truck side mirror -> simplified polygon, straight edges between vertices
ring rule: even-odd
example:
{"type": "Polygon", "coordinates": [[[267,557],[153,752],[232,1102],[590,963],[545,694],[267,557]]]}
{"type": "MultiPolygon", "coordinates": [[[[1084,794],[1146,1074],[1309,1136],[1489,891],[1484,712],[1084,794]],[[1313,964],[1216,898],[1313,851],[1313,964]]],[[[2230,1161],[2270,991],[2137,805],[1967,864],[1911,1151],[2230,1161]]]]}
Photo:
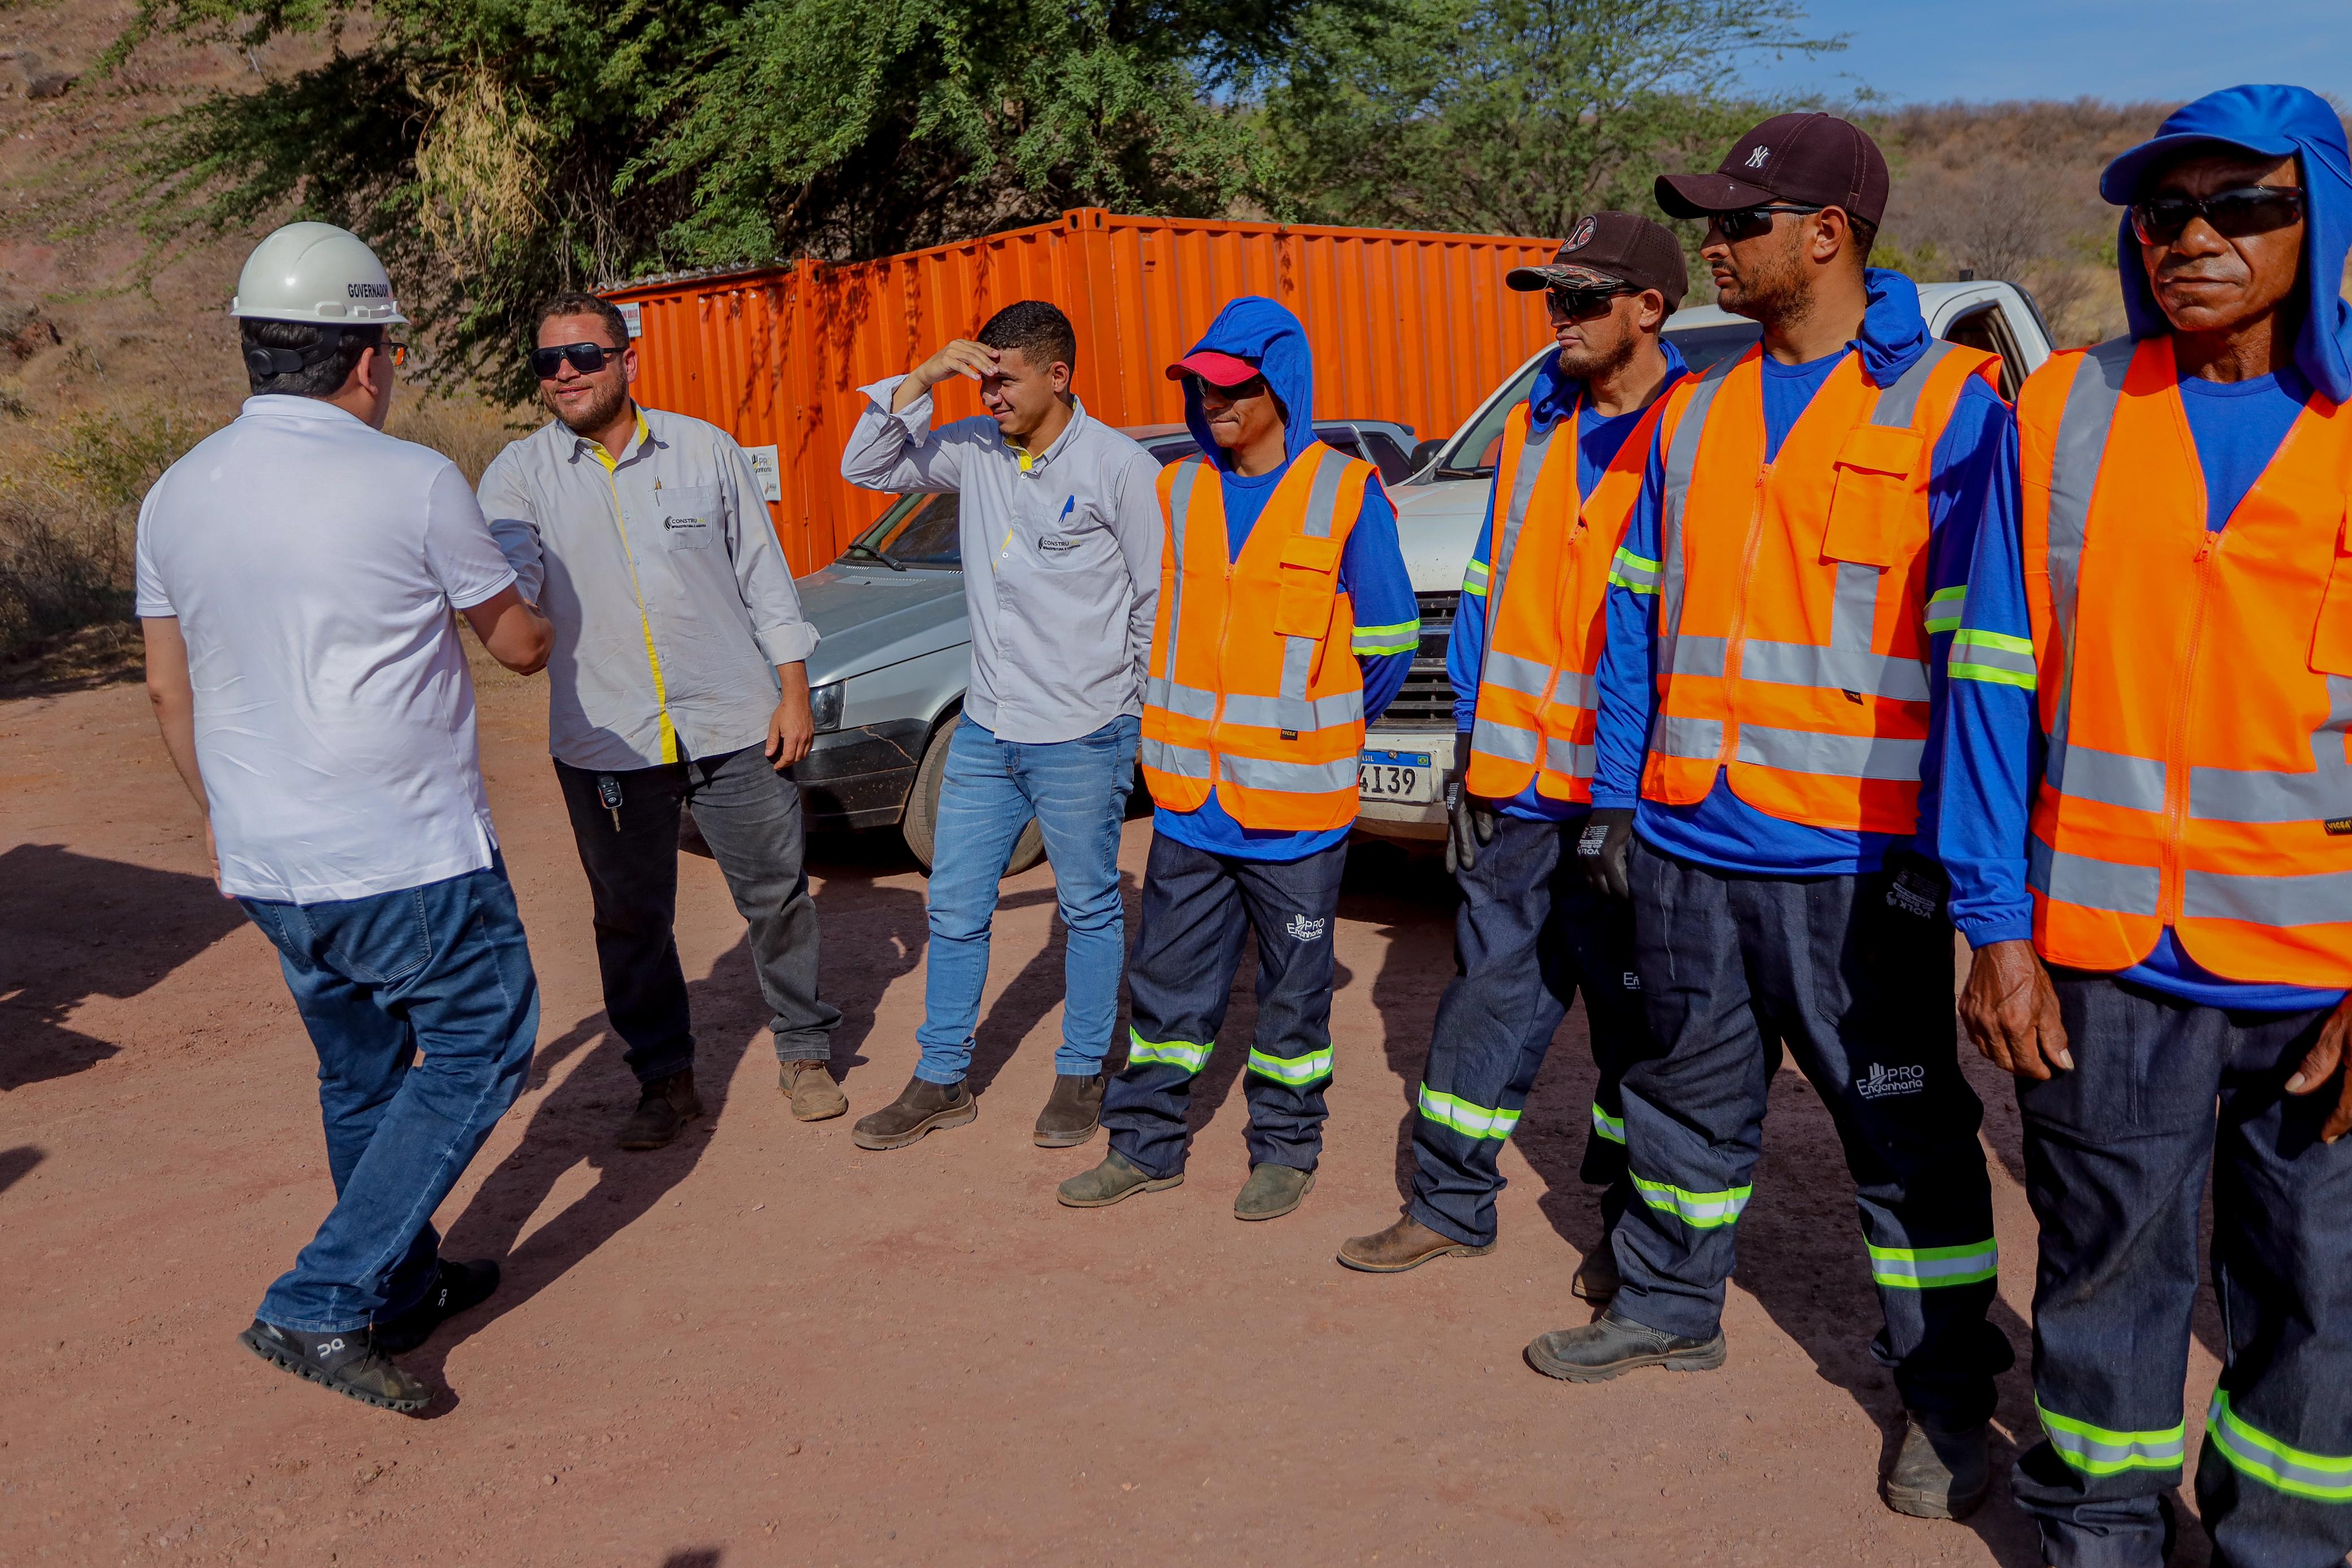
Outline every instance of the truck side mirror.
{"type": "Polygon", "coordinates": [[[1417,475],[1432,463],[1445,444],[1444,438],[1431,438],[1418,443],[1411,452],[1408,464],[1408,475],[1417,475]]]}

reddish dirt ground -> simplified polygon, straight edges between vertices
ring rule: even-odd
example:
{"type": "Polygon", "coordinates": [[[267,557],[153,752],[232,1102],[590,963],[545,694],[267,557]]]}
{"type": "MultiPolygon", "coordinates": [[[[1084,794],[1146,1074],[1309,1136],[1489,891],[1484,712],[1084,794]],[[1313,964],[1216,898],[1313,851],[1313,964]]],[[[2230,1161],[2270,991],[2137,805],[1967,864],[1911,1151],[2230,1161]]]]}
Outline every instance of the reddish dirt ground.
{"type": "MultiPolygon", "coordinates": [[[[580,873],[544,754],[538,688],[492,675],[481,705],[490,792],[543,982],[543,1032],[530,1087],[440,1213],[453,1256],[501,1258],[507,1285],[409,1361],[447,1394],[415,1420],[352,1405],[262,1365],[232,1338],[329,1205],[307,1043],[264,939],[211,892],[196,828],[132,684],[0,703],[0,1563],[598,1563],[664,1568],[838,1563],[2036,1563],[2032,1536],[2000,1489],[1971,1521],[1927,1524],[1886,1513],[1873,1485],[1901,1417],[1890,1382],[1864,1351],[1876,1316],[1846,1176],[1816,1097],[1784,1071],[1726,1318],[1733,1352],[1724,1371],[1570,1387],[1525,1367],[1525,1341],[1584,1315],[1567,1284],[1598,1223],[1575,1174],[1592,1069],[1572,1017],[1506,1155],[1500,1249],[1392,1278],[1341,1270],[1333,1248],[1395,1214],[1412,1088],[1450,958],[1449,917],[1433,869],[1360,846],[1339,928],[1338,1071],[1319,1186],[1297,1214],[1264,1227],[1236,1224],[1229,1202],[1246,1173],[1235,1073],[1253,1016],[1246,978],[1198,1098],[1189,1183],[1097,1214],[1058,1209],[1051,1189],[1101,1150],[1038,1151],[1026,1134],[1051,1078],[1062,953],[1044,868],[1008,884],[975,1075],[981,1119],[897,1154],[855,1150],[847,1120],[795,1124],[782,1108],[739,922],[709,862],[685,862],[678,925],[713,1113],[667,1151],[624,1155],[611,1141],[634,1096],[600,1007],[580,873]]],[[[923,880],[891,846],[861,841],[817,847],[826,970],[854,1116],[885,1103],[911,1073],[923,985],[923,880]]],[[[2032,1420],[2022,1362],[2033,1247],[2007,1087],[1971,1061],[1984,1098],[2003,1262],[1999,1322],[2021,1352],[1996,1423],[2001,1471],[2032,1420]]],[[[2201,1410],[2215,1371],[2211,1318],[2200,1322],[2189,1408],[2201,1410]]],[[[1149,838],[1139,821],[1125,843],[1130,900],[1149,838]]]]}

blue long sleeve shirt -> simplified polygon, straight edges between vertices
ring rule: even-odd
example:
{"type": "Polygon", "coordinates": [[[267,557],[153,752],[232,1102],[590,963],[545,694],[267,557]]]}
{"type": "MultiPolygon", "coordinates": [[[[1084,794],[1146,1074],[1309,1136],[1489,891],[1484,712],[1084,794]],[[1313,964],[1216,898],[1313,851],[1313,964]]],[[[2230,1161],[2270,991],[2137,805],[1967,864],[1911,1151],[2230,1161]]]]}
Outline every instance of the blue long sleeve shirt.
{"type": "MultiPolygon", "coordinates": [[[[1977,538],[1961,624],[1951,655],[1949,753],[1938,832],[1952,883],[1952,918],[1974,946],[2032,937],[2032,904],[2025,875],[2031,804],[2040,785],[2046,752],[2032,676],[1993,664],[1970,664],[1972,647],[2030,653],[2032,628],[2022,568],[2021,515],[2013,497],[1998,523],[1990,519],[1977,538]]],[[[2292,370],[2230,385],[2183,377],[2179,386],[2208,493],[2208,530],[2219,533],[2273,457],[2311,392],[2307,382],[2292,370]]],[[[2194,964],[2168,926],[2150,953],[2118,977],[2200,1005],[2279,1011],[2333,1007],[2342,992],[2228,981],[2194,964]]]]}
{"type": "MultiPolygon", "coordinates": [[[[1402,559],[1393,507],[1377,477],[1367,484],[1362,506],[1341,555],[1338,587],[1350,598],[1356,626],[1354,650],[1360,667],[1367,722],[1376,719],[1402,689],[1418,643],[1419,607],[1402,559]]],[[[1247,829],[1230,817],[1213,793],[1200,809],[1187,813],[1157,807],[1154,831],[1202,851],[1234,858],[1269,862],[1297,861],[1344,841],[1348,827],[1308,832],[1247,829]]],[[[1265,475],[1247,478],[1227,469],[1221,473],[1230,559],[1237,559],[1265,506],[1291,464],[1265,475]]]]}
{"type": "MultiPolygon", "coordinates": [[[[1731,873],[1781,877],[1858,873],[1877,869],[1906,836],[1822,829],[1776,819],[1739,800],[1721,769],[1709,794],[1695,806],[1672,806],[1640,799],[1640,784],[1656,700],[1657,594],[1654,585],[1616,584],[1609,591],[1607,641],[1600,672],[1595,806],[1636,808],[1636,830],[1655,847],[1679,857],[1731,873]]],[[[1973,378],[1966,383],[1931,457],[1928,575],[1930,731],[1924,751],[1918,850],[1933,856],[1947,692],[1946,655],[1958,620],[1942,612],[1964,587],[1976,539],[1989,511],[2005,507],[2014,527],[2014,416],[1994,391],[1973,378]]],[[[1797,366],[1762,360],[1769,461],[1843,353],[1797,366]]],[[[1662,557],[1664,452],[1654,439],[1642,497],[1629,528],[1625,549],[1649,561],[1662,557]]]]}
{"type": "MultiPolygon", "coordinates": [[[[1454,695],[1454,714],[1457,734],[1473,728],[1486,642],[1487,594],[1494,538],[1497,479],[1489,481],[1485,516],[1465,579],[1448,642],[1447,675],[1454,695]]],[[[1578,411],[1579,494],[1591,496],[1647,408],[1610,417],[1586,406],[1578,411]]],[[[1528,397],[1531,434],[1541,434],[1579,406],[1583,386],[1560,371],[1555,358],[1540,370],[1528,397]]],[[[1505,815],[1529,821],[1563,821],[1586,815],[1589,805],[1545,797],[1533,781],[1499,809],[1505,815]]],[[[1669,341],[1662,344],[1668,364],[1667,386],[1685,373],[1687,368],[1678,350],[1669,341]]],[[[1456,767],[1466,767],[1466,758],[1456,757],[1456,767]]]]}

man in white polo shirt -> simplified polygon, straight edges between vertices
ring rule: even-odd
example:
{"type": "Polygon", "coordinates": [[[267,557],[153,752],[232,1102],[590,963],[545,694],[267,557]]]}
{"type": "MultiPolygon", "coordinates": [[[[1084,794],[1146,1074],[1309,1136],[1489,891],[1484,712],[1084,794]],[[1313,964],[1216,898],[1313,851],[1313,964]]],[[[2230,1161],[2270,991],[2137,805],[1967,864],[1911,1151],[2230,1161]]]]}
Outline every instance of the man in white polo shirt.
{"type": "Polygon", "coordinates": [[[538,1026],[536,978],[492,828],[478,767],[473,688],[452,612],[464,614],[495,658],[525,674],[544,665],[552,631],[522,598],[461,473],[446,456],[381,434],[404,350],[384,330],[404,322],[381,265],[354,235],[308,222],[272,234],[246,263],[236,303],[252,392],[238,419],[192,449],[150,491],[138,521],[136,577],[151,695],[170,756],[205,814],[216,879],[279,949],[285,979],[313,1041],[335,1206],[293,1268],[270,1286],[242,1343],[265,1360],[365,1404],[411,1413],[432,1391],[389,1359],[496,1288],[497,1266],[441,1261],[431,1216],[522,1087],[538,1026]]]}

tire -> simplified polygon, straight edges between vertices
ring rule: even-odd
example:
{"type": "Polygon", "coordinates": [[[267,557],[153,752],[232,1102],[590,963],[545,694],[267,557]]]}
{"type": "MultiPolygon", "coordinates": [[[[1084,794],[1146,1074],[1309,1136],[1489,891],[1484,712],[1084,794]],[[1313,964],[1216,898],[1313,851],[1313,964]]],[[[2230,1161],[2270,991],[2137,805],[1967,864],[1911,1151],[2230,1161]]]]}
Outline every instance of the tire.
{"type": "MultiPolygon", "coordinates": [[[[901,824],[901,835],[907,846],[928,875],[932,864],[939,802],[950,745],[960,714],[951,714],[934,729],[917,770],[901,824]]],[[[1042,832],[1034,817],[1023,829],[1014,842],[1004,874],[1010,876],[1030,870],[1044,858],[1042,832]]]]}

